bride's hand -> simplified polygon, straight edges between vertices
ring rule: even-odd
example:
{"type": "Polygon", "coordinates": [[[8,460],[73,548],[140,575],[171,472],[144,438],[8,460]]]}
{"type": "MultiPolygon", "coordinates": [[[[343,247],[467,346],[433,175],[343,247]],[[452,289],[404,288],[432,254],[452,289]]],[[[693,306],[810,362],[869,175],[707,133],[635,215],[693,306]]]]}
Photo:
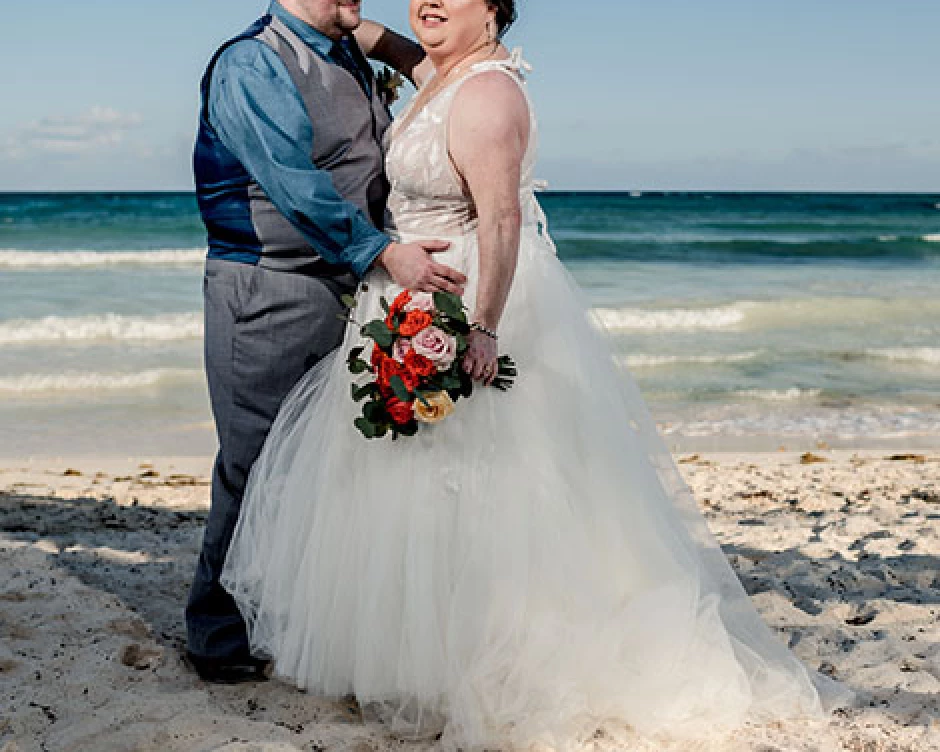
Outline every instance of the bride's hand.
{"type": "Polygon", "coordinates": [[[468,348],[464,356],[462,364],[464,371],[470,375],[475,381],[481,381],[484,385],[489,386],[498,373],[498,343],[496,339],[481,331],[471,330],[467,337],[468,348]]]}

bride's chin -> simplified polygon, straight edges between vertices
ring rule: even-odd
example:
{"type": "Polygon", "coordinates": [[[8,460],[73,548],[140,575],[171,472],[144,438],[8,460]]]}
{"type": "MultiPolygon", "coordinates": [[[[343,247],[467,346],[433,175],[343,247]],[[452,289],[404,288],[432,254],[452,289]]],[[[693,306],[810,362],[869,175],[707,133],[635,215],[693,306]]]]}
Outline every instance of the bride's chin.
{"type": "Polygon", "coordinates": [[[439,49],[444,44],[445,40],[422,34],[416,34],[417,41],[425,51],[439,49]]]}

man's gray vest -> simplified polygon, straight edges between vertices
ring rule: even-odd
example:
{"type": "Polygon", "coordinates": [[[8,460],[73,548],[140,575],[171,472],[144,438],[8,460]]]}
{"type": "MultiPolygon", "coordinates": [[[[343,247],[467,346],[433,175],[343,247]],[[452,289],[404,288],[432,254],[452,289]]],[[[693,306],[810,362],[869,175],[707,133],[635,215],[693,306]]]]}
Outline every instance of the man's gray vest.
{"type": "MultiPolygon", "coordinates": [[[[256,39],[276,52],[285,65],[309,113],[314,131],[312,159],[314,166],[329,172],[338,194],[360,209],[376,227],[381,229],[389,187],[384,172],[383,136],[391,120],[388,110],[378,97],[374,79],[369,99],[351,71],[322,59],[278,18],[267,15],[243,34],[223,45],[214,56],[203,79],[203,108],[194,157],[194,168],[200,209],[209,234],[209,257],[331,277],[346,276],[348,268],[331,265],[322,259],[303,234],[275,207],[258,184],[220,140],[208,120],[207,103],[212,70],[221,53],[231,45],[245,39],[256,39]]],[[[353,50],[366,75],[368,66],[357,47],[353,50]]]]}

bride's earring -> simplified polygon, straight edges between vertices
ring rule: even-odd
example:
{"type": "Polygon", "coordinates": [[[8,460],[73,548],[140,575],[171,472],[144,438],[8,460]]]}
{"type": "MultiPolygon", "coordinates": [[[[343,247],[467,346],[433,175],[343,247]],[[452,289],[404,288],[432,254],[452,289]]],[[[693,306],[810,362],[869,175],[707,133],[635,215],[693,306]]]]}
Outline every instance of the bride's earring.
{"type": "Polygon", "coordinates": [[[497,36],[492,19],[487,21],[486,28],[488,37],[491,44],[495,44],[497,40],[497,36]]]}

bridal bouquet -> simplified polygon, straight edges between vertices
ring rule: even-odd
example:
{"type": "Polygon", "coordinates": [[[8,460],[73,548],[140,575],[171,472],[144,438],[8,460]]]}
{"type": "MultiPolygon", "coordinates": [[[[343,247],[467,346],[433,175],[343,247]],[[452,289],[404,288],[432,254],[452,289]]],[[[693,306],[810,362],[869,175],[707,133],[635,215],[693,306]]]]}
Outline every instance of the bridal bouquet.
{"type": "MultiPolygon", "coordinates": [[[[456,400],[473,395],[473,380],[460,366],[468,346],[467,337],[471,329],[461,297],[448,293],[414,293],[405,289],[391,304],[383,297],[380,302],[387,316],[366,323],[361,329],[362,336],[372,341],[370,356],[365,360],[366,347],[355,347],[346,360],[352,375],[372,374],[372,378],[364,383],[352,385],[352,399],[363,403],[362,414],[354,424],[367,439],[416,435],[420,423],[432,424],[442,421],[454,412],[456,400]]],[[[511,357],[503,356],[498,359],[498,373],[491,384],[502,391],[511,387],[517,372],[511,357]]]]}

